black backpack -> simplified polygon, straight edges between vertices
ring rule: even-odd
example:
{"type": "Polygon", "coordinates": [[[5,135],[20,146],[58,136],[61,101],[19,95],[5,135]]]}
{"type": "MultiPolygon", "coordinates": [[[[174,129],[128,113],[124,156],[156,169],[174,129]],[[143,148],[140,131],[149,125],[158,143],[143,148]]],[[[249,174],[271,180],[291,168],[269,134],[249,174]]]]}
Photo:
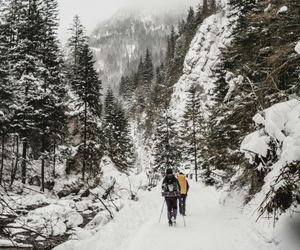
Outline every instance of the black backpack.
{"type": "Polygon", "coordinates": [[[167,175],[165,178],[162,188],[163,189],[162,194],[162,196],[167,197],[178,197],[179,195],[179,188],[177,180],[175,176],[173,175],[167,175]]]}

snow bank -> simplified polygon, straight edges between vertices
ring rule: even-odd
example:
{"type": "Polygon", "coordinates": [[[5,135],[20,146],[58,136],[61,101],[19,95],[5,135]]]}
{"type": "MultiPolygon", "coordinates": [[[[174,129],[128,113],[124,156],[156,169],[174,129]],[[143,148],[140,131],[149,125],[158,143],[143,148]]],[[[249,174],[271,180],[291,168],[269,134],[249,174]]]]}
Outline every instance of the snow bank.
{"type": "Polygon", "coordinates": [[[116,214],[114,219],[107,224],[102,224],[103,217],[98,218],[99,220],[99,227],[93,231],[89,231],[82,229],[76,229],[76,240],[71,240],[55,248],[55,250],[88,250],[92,249],[95,250],[99,249],[100,250],[125,249],[121,247],[127,244],[131,237],[133,237],[142,225],[149,219],[153,212],[153,209],[160,207],[161,198],[158,188],[156,191],[150,192],[142,192],[140,196],[139,202],[128,200],[124,201],[125,204],[120,213],[116,214]]]}
{"type": "Polygon", "coordinates": [[[270,172],[265,180],[266,182],[263,189],[266,193],[270,188],[270,186],[275,177],[279,175],[282,168],[288,164],[300,161],[300,101],[295,99],[285,102],[276,104],[269,108],[263,111],[263,114],[257,114],[253,120],[258,125],[262,125],[262,128],[247,136],[243,141],[241,145],[241,151],[244,152],[247,158],[254,160],[255,154],[266,157],[268,150],[270,150],[268,142],[272,141],[277,142],[280,148],[278,155],[279,160],[271,167],[272,171],[270,172]]]}

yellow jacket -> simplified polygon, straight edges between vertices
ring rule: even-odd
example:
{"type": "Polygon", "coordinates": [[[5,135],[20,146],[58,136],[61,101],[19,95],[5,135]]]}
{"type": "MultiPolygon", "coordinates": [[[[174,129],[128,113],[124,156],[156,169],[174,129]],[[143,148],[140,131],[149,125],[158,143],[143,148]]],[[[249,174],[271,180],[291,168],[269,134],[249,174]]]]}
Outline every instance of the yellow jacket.
{"type": "Polygon", "coordinates": [[[177,179],[178,179],[180,186],[180,193],[183,194],[187,194],[189,187],[189,185],[185,176],[186,175],[180,175],[182,174],[178,175],[177,179]]]}

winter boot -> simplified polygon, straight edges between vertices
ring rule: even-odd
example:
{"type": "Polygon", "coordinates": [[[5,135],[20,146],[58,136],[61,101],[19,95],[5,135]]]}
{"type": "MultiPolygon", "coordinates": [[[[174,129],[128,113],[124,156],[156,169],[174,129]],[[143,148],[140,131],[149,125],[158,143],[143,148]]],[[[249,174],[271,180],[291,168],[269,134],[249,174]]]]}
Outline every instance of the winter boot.
{"type": "Polygon", "coordinates": [[[172,225],[176,226],[176,218],[174,217],[172,217],[172,222],[171,220],[172,225]]]}

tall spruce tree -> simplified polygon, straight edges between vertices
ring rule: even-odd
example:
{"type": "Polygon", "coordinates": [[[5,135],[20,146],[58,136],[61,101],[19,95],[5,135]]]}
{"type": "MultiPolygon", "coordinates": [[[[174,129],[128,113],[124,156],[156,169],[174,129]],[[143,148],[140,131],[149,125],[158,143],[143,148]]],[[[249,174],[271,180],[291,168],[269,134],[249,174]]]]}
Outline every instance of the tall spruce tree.
{"type": "Polygon", "coordinates": [[[9,133],[9,126],[11,119],[11,112],[10,108],[13,103],[13,92],[11,87],[11,83],[9,79],[9,63],[8,59],[9,41],[9,23],[7,23],[5,19],[6,11],[6,3],[2,2],[0,6],[0,114],[0,124],[1,146],[1,154],[0,177],[0,184],[2,184],[3,175],[4,167],[4,161],[5,139],[6,135],[9,133]]]}
{"type": "Polygon", "coordinates": [[[144,93],[145,95],[148,100],[150,94],[152,83],[152,81],[154,77],[154,68],[151,54],[148,48],[147,47],[146,52],[144,58],[143,71],[144,93]]]}
{"type": "Polygon", "coordinates": [[[109,89],[106,94],[104,106],[105,107],[104,132],[106,144],[106,153],[111,159],[119,170],[125,172],[132,166],[133,162],[133,147],[132,140],[130,134],[128,120],[126,116],[124,111],[118,103],[117,103],[112,91],[109,89]]]}
{"type": "Polygon", "coordinates": [[[93,152],[91,146],[100,148],[98,146],[99,141],[91,135],[96,132],[92,128],[98,130],[97,121],[92,117],[97,117],[100,119],[102,106],[101,108],[101,82],[94,67],[94,63],[95,63],[92,52],[88,45],[83,32],[83,28],[77,15],[74,19],[74,23],[72,29],[72,35],[69,41],[69,45],[72,51],[72,60],[70,78],[72,88],[78,97],[78,108],[82,111],[80,115],[82,126],[81,137],[82,135],[82,142],[79,147],[79,153],[82,159],[82,179],[84,182],[85,178],[87,165],[91,165],[91,162],[96,160],[90,157],[96,154],[88,155],[88,152],[93,152]]]}
{"type": "Polygon", "coordinates": [[[154,143],[154,169],[163,172],[168,168],[177,168],[181,161],[181,151],[179,147],[179,142],[178,133],[175,120],[169,115],[167,111],[164,111],[160,116],[157,122],[154,143]]]}
{"type": "Polygon", "coordinates": [[[193,166],[195,173],[195,180],[198,181],[198,171],[200,167],[201,163],[201,147],[205,146],[200,144],[204,143],[203,142],[204,124],[203,110],[201,108],[202,104],[201,103],[200,91],[195,87],[197,86],[193,86],[189,89],[188,93],[181,129],[181,137],[183,141],[184,149],[183,148],[184,155],[184,159],[189,162],[193,164],[193,166]]]}

